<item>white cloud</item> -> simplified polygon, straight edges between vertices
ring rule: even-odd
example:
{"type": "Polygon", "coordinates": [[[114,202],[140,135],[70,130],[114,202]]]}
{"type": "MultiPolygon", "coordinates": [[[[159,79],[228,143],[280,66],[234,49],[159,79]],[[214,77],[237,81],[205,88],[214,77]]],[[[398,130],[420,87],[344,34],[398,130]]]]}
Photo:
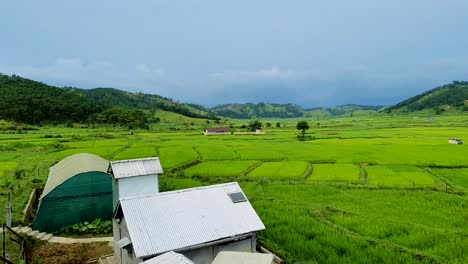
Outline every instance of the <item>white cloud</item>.
{"type": "Polygon", "coordinates": [[[158,68],[152,68],[146,64],[126,65],[118,65],[104,61],[100,61],[84,62],[80,59],[72,58],[59,58],[50,64],[39,66],[0,66],[0,71],[9,74],[15,74],[23,77],[41,81],[57,85],[75,86],[84,88],[103,87],[111,87],[131,89],[145,89],[156,88],[165,75],[163,70],[158,68]]]}
{"type": "Polygon", "coordinates": [[[242,81],[263,80],[276,80],[289,78],[295,76],[302,75],[302,73],[291,71],[293,70],[283,70],[276,66],[272,66],[271,68],[258,70],[259,71],[227,71],[209,74],[210,79],[225,81],[242,81]]]}

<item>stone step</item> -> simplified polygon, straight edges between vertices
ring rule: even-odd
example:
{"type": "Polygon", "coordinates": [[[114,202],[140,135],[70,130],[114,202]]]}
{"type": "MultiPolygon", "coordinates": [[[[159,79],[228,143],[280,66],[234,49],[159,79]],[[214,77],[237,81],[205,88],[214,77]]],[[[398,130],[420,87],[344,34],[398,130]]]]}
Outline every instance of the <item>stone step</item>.
{"type": "Polygon", "coordinates": [[[42,232],[40,234],[39,232],[36,236],[37,239],[42,239],[42,237],[43,237],[48,233],[42,232]]]}
{"type": "Polygon", "coordinates": [[[33,230],[29,227],[21,227],[18,232],[19,233],[25,233],[27,234],[33,230]]]}
{"type": "Polygon", "coordinates": [[[45,241],[49,241],[53,236],[53,234],[46,234],[41,238],[39,238],[40,240],[45,241]]]}
{"type": "Polygon", "coordinates": [[[26,234],[29,236],[35,236],[39,234],[39,231],[35,230],[33,230],[28,233],[26,234]]]}
{"type": "Polygon", "coordinates": [[[115,264],[114,260],[114,256],[112,255],[110,256],[104,256],[99,258],[98,261],[99,264],[115,264]]]}

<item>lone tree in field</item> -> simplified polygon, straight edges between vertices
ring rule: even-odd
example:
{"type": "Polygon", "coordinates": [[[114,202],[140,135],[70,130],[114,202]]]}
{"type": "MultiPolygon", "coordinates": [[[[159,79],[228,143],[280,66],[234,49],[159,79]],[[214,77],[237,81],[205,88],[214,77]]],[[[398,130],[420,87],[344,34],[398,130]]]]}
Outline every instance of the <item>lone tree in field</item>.
{"type": "Polygon", "coordinates": [[[262,127],[262,123],[257,119],[256,120],[252,120],[248,125],[247,128],[248,126],[249,131],[255,132],[258,128],[259,131],[262,127]]]}
{"type": "Polygon", "coordinates": [[[277,128],[281,127],[280,126],[280,122],[277,122],[276,125],[277,128]]]}
{"type": "Polygon", "coordinates": [[[306,130],[308,130],[310,128],[308,123],[306,122],[308,121],[299,121],[296,126],[297,130],[301,130],[302,136],[303,141],[305,138],[305,134],[306,130]]]}

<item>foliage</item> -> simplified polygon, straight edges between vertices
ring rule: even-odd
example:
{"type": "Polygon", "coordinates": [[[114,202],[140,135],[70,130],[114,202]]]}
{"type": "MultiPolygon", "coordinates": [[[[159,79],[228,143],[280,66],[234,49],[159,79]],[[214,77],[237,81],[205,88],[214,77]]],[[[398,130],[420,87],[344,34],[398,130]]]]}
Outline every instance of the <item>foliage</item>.
{"type": "Polygon", "coordinates": [[[90,116],[89,121],[94,123],[107,124],[119,124],[128,126],[131,128],[135,127],[136,128],[142,128],[149,129],[149,124],[152,120],[150,118],[146,113],[141,110],[120,108],[115,107],[104,110],[103,112],[95,114],[90,116]]]}
{"type": "Polygon", "coordinates": [[[255,117],[259,118],[263,118],[278,117],[285,118],[300,117],[304,115],[303,109],[296,105],[292,104],[278,104],[260,103],[256,104],[249,103],[245,104],[229,104],[219,105],[211,109],[219,115],[227,117],[243,119],[247,119],[255,117]]]}
{"type": "Polygon", "coordinates": [[[255,132],[257,130],[261,130],[262,126],[262,123],[257,119],[250,121],[249,124],[248,123],[247,127],[249,130],[250,131],[255,132]]]}
{"type": "Polygon", "coordinates": [[[446,110],[444,106],[450,106],[462,109],[465,105],[465,101],[468,97],[468,82],[461,82],[455,81],[451,84],[449,84],[435,88],[405,100],[397,104],[386,109],[387,112],[402,111],[407,111],[407,112],[420,110],[427,109],[433,109],[439,114],[446,110]]]}
{"type": "MultiPolygon", "coordinates": [[[[159,96],[140,93],[132,93],[110,88],[99,88],[87,90],[68,87],[60,88],[16,76],[0,75],[0,115],[0,119],[9,120],[31,124],[38,124],[46,122],[62,123],[73,122],[86,122],[90,118],[99,123],[115,123],[115,119],[107,119],[108,115],[112,115],[116,112],[124,114],[128,116],[141,116],[144,110],[155,110],[160,109],[177,113],[190,117],[201,118],[218,119],[213,112],[209,112],[159,96]],[[115,109],[128,109],[124,111],[115,109]]],[[[141,126],[141,119],[132,119],[131,122],[136,122],[137,127],[141,126]]]]}
{"type": "Polygon", "coordinates": [[[66,90],[44,84],[16,76],[0,75],[0,92],[2,95],[0,98],[0,119],[4,119],[33,124],[38,124],[45,121],[52,122],[79,121],[86,121],[89,115],[100,112],[104,109],[103,105],[83,98],[83,96],[71,90],[66,90]]]}
{"type": "Polygon", "coordinates": [[[305,134],[306,130],[308,130],[310,128],[308,123],[306,122],[308,121],[299,121],[296,126],[297,131],[298,130],[301,130],[302,138],[303,139],[305,138],[305,134]]]}
{"type": "Polygon", "coordinates": [[[356,165],[352,164],[313,164],[313,172],[311,176],[308,180],[313,182],[314,181],[350,181],[355,182],[359,180],[360,173],[360,169],[356,165]]]}
{"type": "Polygon", "coordinates": [[[282,162],[265,162],[248,174],[249,177],[260,178],[285,178],[283,179],[292,178],[302,178],[304,175],[308,167],[307,162],[301,161],[284,161],[282,162]]]}
{"type": "Polygon", "coordinates": [[[62,227],[59,232],[61,234],[108,234],[112,233],[112,227],[113,229],[112,221],[107,220],[103,222],[100,218],[96,218],[95,220],[91,222],[91,223],[87,221],[62,227]]]}

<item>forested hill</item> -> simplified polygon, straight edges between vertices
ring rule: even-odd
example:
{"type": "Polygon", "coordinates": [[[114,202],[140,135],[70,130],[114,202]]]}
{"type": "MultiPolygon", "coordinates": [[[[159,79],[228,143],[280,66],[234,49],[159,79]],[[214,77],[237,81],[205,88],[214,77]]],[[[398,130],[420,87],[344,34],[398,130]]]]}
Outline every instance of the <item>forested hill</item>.
{"type": "Polygon", "coordinates": [[[226,117],[246,119],[247,118],[271,118],[269,117],[285,118],[300,117],[304,115],[304,110],[298,106],[293,104],[277,104],[259,103],[257,104],[247,103],[245,104],[229,104],[219,105],[211,109],[217,114],[226,117]]]}
{"type": "Polygon", "coordinates": [[[35,124],[46,122],[62,122],[73,121],[77,122],[98,121],[104,123],[109,122],[128,123],[130,120],[123,120],[122,116],[132,119],[145,120],[152,118],[140,110],[153,110],[160,109],[177,113],[191,117],[215,119],[214,115],[205,111],[155,95],[151,95],[140,93],[131,93],[109,88],[100,88],[88,90],[73,88],[60,88],[13,75],[11,76],[0,74],[0,119],[35,124]],[[114,118],[117,114],[120,118],[114,118]]]}
{"type": "Polygon", "coordinates": [[[141,93],[133,93],[112,88],[76,89],[78,88],[66,88],[64,89],[72,90],[82,95],[88,99],[106,106],[115,106],[132,108],[136,109],[151,110],[161,109],[166,111],[178,113],[189,117],[213,119],[217,119],[214,113],[206,109],[203,109],[201,106],[193,107],[197,105],[184,104],[171,100],[171,99],[156,95],[141,93]]]}
{"type": "Polygon", "coordinates": [[[416,96],[412,97],[386,109],[387,112],[396,113],[403,113],[424,110],[434,110],[437,114],[452,109],[466,111],[468,111],[468,82],[462,81],[455,81],[451,84],[449,84],[432,89],[416,96]]]}
{"type": "Polygon", "coordinates": [[[323,118],[335,116],[341,116],[359,112],[369,114],[376,113],[383,106],[370,106],[350,104],[333,107],[330,108],[320,107],[308,109],[304,109],[294,104],[272,104],[264,103],[254,104],[249,103],[245,104],[230,104],[220,105],[211,109],[217,114],[223,116],[235,118],[279,118],[298,117],[307,116],[323,118]]]}

